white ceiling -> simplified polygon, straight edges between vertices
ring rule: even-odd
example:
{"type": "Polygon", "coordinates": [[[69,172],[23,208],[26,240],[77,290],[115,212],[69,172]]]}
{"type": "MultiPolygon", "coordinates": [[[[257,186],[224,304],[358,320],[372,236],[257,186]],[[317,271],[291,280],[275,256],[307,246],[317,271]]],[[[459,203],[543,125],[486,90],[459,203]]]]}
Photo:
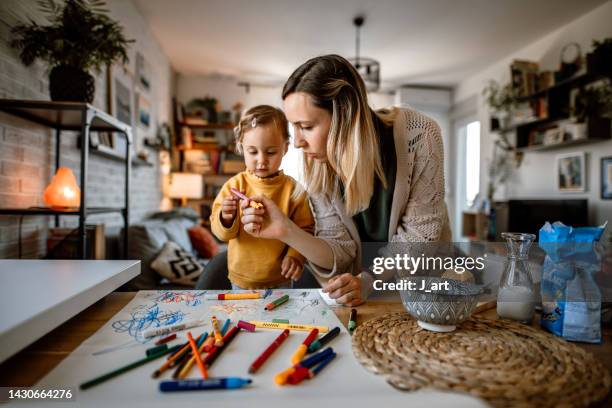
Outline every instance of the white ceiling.
{"type": "Polygon", "coordinates": [[[290,73],[309,57],[330,53],[335,53],[348,57],[355,54],[355,31],[352,20],[355,15],[364,14],[366,19],[361,36],[361,55],[380,60],[382,80],[386,85],[417,84],[453,86],[463,79],[602,4],[605,0],[293,0],[133,0],[146,19],[176,71],[183,74],[215,74],[231,75],[261,83],[282,83],[290,73]]]}

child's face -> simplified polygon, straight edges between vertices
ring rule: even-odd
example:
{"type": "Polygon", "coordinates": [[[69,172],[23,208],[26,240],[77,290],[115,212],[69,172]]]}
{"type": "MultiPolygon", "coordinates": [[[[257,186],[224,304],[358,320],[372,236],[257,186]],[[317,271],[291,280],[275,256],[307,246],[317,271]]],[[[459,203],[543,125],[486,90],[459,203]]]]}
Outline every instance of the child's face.
{"type": "Polygon", "coordinates": [[[280,131],[273,125],[265,124],[267,125],[260,125],[247,131],[243,136],[242,145],[247,170],[255,174],[260,177],[267,177],[277,172],[281,164],[282,158],[287,151],[288,145],[284,139],[280,131]]]}

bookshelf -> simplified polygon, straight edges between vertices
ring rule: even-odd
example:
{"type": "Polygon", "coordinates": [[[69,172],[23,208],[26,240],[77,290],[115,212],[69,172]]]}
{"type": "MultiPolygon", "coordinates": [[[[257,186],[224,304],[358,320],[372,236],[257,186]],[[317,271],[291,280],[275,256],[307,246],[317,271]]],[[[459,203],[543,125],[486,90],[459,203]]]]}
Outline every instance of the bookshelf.
{"type": "Polygon", "coordinates": [[[51,215],[55,217],[55,227],[59,227],[59,216],[77,216],[79,221],[78,230],[78,257],[85,260],[87,253],[87,241],[86,220],[89,215],[105,213],[120,212],[124,221],[123,235],[124,257],[127,253],[128,241],[130,183],[132,159],[131,155],[132,133],[131,127],[112,116],[86,103],[31,100],[0,99],[0,110],[13,115],[55,130],[55,171],[61,166],[61,132],[66,130],[73,131],[81,131],[81,144],[80,179],[81,199],[79,208],[71,210],[57,210],[43,207],[23,208],[0,208],[0,215],[16,215],[20,216],[51,215]],[[87,180],[91,132],[117,132],[125,138],[126,147],[123,159],[124,165],[125,182],[123,187],[125,199],[122,207],[88,207],[87,180]]]}

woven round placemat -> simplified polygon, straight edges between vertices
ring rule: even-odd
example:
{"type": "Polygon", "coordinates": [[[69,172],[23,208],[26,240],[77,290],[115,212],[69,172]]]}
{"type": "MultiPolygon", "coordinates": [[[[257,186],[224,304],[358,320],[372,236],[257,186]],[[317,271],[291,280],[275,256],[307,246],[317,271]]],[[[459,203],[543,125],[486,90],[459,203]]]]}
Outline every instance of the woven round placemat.
{"type": "Polygon", "coordinates": [[[604,398],[610,390],[612,379],[606,368],[589,353],[574,345],[541,330],[507,320],[493,320],[475,317],[461,324],[453,333],[433,333],[420,328],[412,317],[406,313],[390,313],[360,324],[353,335],[353,351],[358,361],[369,370],[385,377],[390,384],[402,390],[414,390],[426,387],[469,393],[486,400],[494,406],[557,407],[585,407],[604,398]]]}

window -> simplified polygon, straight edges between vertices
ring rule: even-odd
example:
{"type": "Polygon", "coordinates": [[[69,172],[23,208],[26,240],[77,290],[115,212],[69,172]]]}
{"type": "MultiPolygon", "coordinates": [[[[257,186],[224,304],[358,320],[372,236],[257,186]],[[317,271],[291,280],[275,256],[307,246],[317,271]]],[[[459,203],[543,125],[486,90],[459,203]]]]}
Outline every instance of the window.
{"type": "Polygon", "coordinates": [[[465,173],[465,194],[464,198],[466,207],[472,206],[479,192],[480,178],[480,122],[475,121],[470,123],[466,127],[465,154],[465,164],[464,169],[465,173]]]}

